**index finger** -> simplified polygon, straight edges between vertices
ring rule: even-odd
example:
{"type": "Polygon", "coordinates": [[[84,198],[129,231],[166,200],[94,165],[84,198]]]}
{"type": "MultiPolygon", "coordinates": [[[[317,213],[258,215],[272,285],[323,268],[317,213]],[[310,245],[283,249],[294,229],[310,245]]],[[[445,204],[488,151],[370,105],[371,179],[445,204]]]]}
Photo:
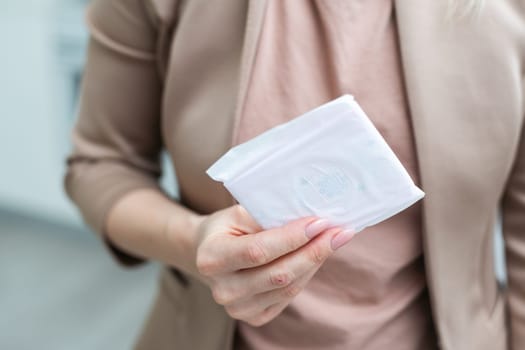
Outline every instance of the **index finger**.
{"type": "Polygon", "coordinates": [[[330,223],[325,219],[320,219],[313,217],[308,217],[293,221],[280,227],[271,229],[253,234],[245,235],[237,237],[235,244],[230,245],[231,250],[227,257],[226,265],[228,265],[230,270],[239,270],[264,265],[303,246],[319,234],[331,227],[330,223]]]}

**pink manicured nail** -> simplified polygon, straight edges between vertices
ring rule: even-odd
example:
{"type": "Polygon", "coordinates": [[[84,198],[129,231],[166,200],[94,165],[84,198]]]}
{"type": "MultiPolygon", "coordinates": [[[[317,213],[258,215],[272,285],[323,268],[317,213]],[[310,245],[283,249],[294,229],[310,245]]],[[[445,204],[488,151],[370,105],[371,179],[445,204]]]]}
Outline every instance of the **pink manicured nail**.
{"type": "Polygon", "coordinates": [[[330,226],[330,223],[325,219],[318,219],[307,225],[305,229],[305,233],[306,237],[310,239],[316,236],[325,230],[330,226]]]}
{"type": "Polygon", "coordinates": [[[356,234],[354,230],[348,229],[339,233],[334,237],[332,239],[331,243],[331,247],[334,251],[338,249],[350,241],[355,235],[356,234]]]}

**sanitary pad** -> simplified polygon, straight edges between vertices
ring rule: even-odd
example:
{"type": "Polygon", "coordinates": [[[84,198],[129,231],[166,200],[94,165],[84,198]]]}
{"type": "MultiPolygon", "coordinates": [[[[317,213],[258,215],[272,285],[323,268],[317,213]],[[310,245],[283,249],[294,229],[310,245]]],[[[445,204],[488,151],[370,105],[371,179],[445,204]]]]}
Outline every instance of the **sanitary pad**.
{"type": "Polygon", "coordinates": [[[344,95],[290,121],[277,126],[246,142],[233,147],[207,170],[207,174],[216,181],[222,182],[235,199],[245,208],[264,229],[280,226],[292,220],[312,215],[329,220],[331,224],[354,230],[358,232],[369,226],[376,224],[402,211],[423,197],[424,193],[415,185],[409,175],[386,142],[352,96],[344,95]]]}

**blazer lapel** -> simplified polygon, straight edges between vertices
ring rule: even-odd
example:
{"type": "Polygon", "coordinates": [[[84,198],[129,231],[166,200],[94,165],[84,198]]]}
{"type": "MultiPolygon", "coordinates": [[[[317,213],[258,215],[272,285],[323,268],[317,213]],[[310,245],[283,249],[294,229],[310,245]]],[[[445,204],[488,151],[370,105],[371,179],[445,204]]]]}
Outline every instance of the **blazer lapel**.
{"type": "Polygon", "coordinates": [[[515,79],[520,76],[519,69],[515,72],[510,60],[512,46],[505,47],[501,30],[502,26],[494,15],[501,9],[489,2],[492,8],[488,8],[477,17],[451,19],[447,17],[447,2],[431,0],[396,0],[395,5],[404,76],[410,108],[419,163],[422,186],[427,195],[423,201],[424,247],[427,276],[436,323],[445,341],[454,330],[453,320],[466,306],[465,299],[471,293],[480,293],[478,281],[480,265],[487,263],[480,255],[482,240],[491,232],[499,197],[504,186],[505,174],[511,163],[512,152],[519,129],[514,130],[511,121],[516,119],[515,79]],[[464,299],[456,296],[459,291],[465,295],[464,299]]]}
{"type": "Polygon", "coordinates": [[[250,0],[248,4],[247,22],[246,23],[245,36],[243,46],[243,51],[241,59],[241,66],[239,86],[236,109],[234,115],[231,143],[232,146],[237,143],[238,128],[247,92],[248,86],[254,63],[260,34],[262,28],[267,2],[267,0],[250,0]]]}

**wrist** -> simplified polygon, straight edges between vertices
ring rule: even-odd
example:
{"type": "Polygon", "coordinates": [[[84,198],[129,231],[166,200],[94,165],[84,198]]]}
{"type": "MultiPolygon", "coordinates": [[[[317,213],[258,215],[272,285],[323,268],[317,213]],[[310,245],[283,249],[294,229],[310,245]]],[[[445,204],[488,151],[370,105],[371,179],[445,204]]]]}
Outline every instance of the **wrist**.
{"type": "Polygon", "coordinates": [[[196,265],[196,253],[199,243],[198,234],[199,228],[206,215],[201,215],[189,210],[185,210],[185,215],[180,215],[181,213],[174,214],[169,216],[165,227],[165,231],[163,235],[166,239],[168,250],[171,254],[168,264],[186,273],[196,276],[198,276],[196,265]]]}
{"type": "Polygon", "coordinates": [[[201,239],[200,235],[202,223],[209,215],[203,215],[195,213],[191,213],[193,214],[188,217],[188,223],[187,238],[188,240],[187,245],[187,249],[192,251],[195,258],[197,249],[200,243],[201,239]]]}

